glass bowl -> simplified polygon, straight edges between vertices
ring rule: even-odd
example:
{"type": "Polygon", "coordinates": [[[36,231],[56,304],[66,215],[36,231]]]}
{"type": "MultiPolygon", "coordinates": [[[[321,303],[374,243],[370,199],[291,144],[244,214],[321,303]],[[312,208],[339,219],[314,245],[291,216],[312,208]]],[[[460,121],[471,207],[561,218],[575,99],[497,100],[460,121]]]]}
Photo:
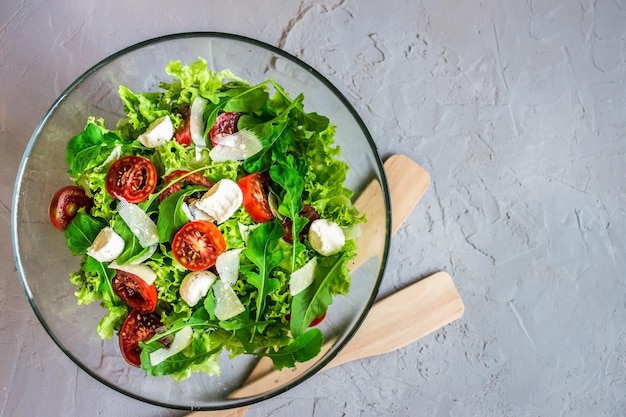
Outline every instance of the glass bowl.
{"type": "Polygon", "coordinates": [[[104,384],[131,397],[157,405],[186,410],[216,410],[248,405],[279,394],[302,382],[324,367],[346,344],[357,330],[374,301],[384,270],[390,240],[390,205],[384,171],[373,140],[357,113],[340,91],[309,65],[281,50],[253,39],[222,33],[184,33],[157,38],[134,45],[110,56],[87,71],[66,89],[46,113],[29,141],[18,172],[13,196],[12,239],[17,268],[24,290],[35,313],[48,333],[67,356],[86,372],[104,384]],[[71,255],[65,243],[64,236],[52,227],[48,219],[48,205],[55,191],[68,183],[65,149],[68,140],[83,129],[89,116],[103,117],[106,126],[113,126],[123,114],[123,106],[117,95],[118,85],[124,85],[135,91],[155,91],[160,81],[170,80],[163,68],[171,59],[189,63],[203,57],[214,70],[228,69],[254,84],[272,78],[294,96],[303,92],[305,109],[327,115],[337,128],[335,140],[341,148],[341,158],[350,166],[346,184],[358,196],[371,183],[375,191],[358,204],[369,216],[359,239],[358,265],[353,265],[351,289],[348,295],[335,298],[321,327],[326,343],[320,355],[277,377],[272,376],[269,383],[251,383],[248,378],[252,370],[258,376],[260,367],[255,360],[244,355],[231,359],[224,353],[220,358],[222,373],[220,377],[198,374],[179,383],[168,377],[148,377],[142,370],[128,366],[119,353],[117,337],[102,341],[95,331],[104,311],[97,303],[78,305],[74,296],[75,286],[69,282],[69,274],[78,268],[79,258],[71,255]]]}

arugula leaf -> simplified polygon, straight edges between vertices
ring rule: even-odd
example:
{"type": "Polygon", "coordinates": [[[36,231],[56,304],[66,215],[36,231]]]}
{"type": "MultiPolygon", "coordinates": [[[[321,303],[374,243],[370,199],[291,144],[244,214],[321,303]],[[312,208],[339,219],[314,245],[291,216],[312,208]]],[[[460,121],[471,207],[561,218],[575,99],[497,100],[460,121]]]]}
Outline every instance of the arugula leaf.
{"type": "Polygon", "coordinates": [[[128,264],[151,248],[145,248],[141,246],[136,236],[130,229],[126,223],[120,216],[116,216],[113,221],[112,227],[124,241],[124,249],[115,261],[119,264],[128,264]]]}
{"type": "Polygon", "coordinates": [[[348,257],[345,252],[329,257],[320,257],[315,271],[315,277],[313,283],[308,287],[293,297],[290,324],[291,331],[294,336],[303,334],[314,319],[325,313],[332,302],[332,288],[335,283],[340,280],[345,279],[345,275],[348,274],[347,267],[348,257]]]}
{"type": "MultiPolygon", "coordinates": [[[[252,156],[244,160],[244,167],[249,173],[267,171],[271,166],[275,158],[275,154],[286,153],[290,143],[293,141],[293,133],[286,122],[276,124],[270,124],[261,128],[264,129],[269,128],[271,132],[267,139],[260,139],[264,149],[252,156]]],[[[263,137],[256,133],[259,138],[263,137]]]]}
{"type": "Polygon", "coordinates": [[[116,306],[121,304],[121,300],[115,293],[112,288],[111,281],[116,274],[115,270],[109,268],[103,263],[89,256],[87,256],[82,266],[83,270],[88,273],[91,273],[100,277],[100,283],[97,290],[101,293],[104,307],[116,306]]]}
{"type": "Polygon", "coordinates": [[[106,130],[94,123],[88,123],[83,132],[73,137],[68,143],[66,149],[66,161],[69,167],[68,173],[75,178],[88,169],[99,165],[107,158],[116,145],[123,143],[122,139],[114,133],[106,130]]]}
{"type": "Polygon", "coordinates": [[[158,209],[157,229],[160,242],[170,242],[177,231],[190,220],[182,209],[185,197],[199,190],[206,190],[206,187],[191,187],[186,190],[182,190],[172,194],[167,197],[159,204],[158,209]]]}
{"type": "Polygon", "coordinates": [[[68,246],[73,255],[84,254],[94,241],[100,231],[105,226],[102,222],[88,214],[81,207],[64,232],[68,246]]]}
{"type": "Polygon", "coordinates": [[[260,356],[268,356],[272,361],[277,370],[281,370],[285,367],[294,367],[297,362],[305,362],[315,357],[320,353],[324,340],[322,332],[318,329],[314,328],[309,330],[295,338],[292,343],[284,347],[276,349],[271,348],[267,353],[257,354],[260,356]]]}
{"type": "Polygon", "coordinates": [[[267,294],[278,289],[280,282],[275,278],[270,278],[270,271],[278,265],[282,259],[282,251],[276,251],[279,241],[283,235],[282,227],[277,222],[267,222],[262,224],[257,228],[253,230],[248,238],[248,245],[243,251],[244,256],[250,260],[257,268],[257,272],[251,269],[244,272],[249,283],[253,285],[258,290],[258,294],[256,298],[256,321],[259,321],[265,308],[267,294]]]}
{"type": "Polygon", "coordinates": [[[214,106],[209,107],[211,110],[206,121],[206,126],[204,134],[206,136],[211,128],[215,123],[218,115],[220,111],[235,112],[244,112],[253,113],[260,112],[263,108],[268,99],[269,95],[266,89],[266,83],[262,83],[251,87],[247,86],[244,88],[233,88],[223,94],[220,98],[220,102],[214,106]]]}
{"type": "Polygon", "coordinates": [[[211,319],[206,309],[202,307],[195,310],[190,318],[181,318],[170,324],[166,331],[156,334],[150,339],[145,342],[150,343],[155,342],[167,335],[174,334],[184,327],[190,326],[196,328],[208,328],[217,326],[217,321],[211,319]]]}
{"type": "Polygon", "coordinates": [[[293,121],[299,126],[306,130],[313,132],[321,132],[327,129],[329,125],[329,120],[327,117],[314,112],[308,113],[304,111],[304,98],[303,94],[299,94],[295,99],[291,100],[288,93],[278,84],[274,80],[269,80],[277,92],[270,103],[277,111],[291,113],[290,116],[293,121]]]}
{"type": "Polygon", "coordinates": [[[262,110],[269,97],[269,93],[268,93],[264,83],[246,89],[242,89],[242,91],[230,98],[223,106],[223,111],[228,112],[251,113],[255,113],[262,110]]]}
{"type": "Polygon", "coordinates": [[[292,230],[291,273],[297,269],[297,260],[300,253],[305,250],[305,246],[299,241],[299,234],[307,223],[309,219],[299,216],[302,209],[302,197],[304,190],[304,178],[306,174],[306,166],[301,160],[297,159],[292,155],[286,155],[270,168],[270,178],[283,189],[282,200],[278,208],[279,213],[291,219],[293,223],[292,230]]]}

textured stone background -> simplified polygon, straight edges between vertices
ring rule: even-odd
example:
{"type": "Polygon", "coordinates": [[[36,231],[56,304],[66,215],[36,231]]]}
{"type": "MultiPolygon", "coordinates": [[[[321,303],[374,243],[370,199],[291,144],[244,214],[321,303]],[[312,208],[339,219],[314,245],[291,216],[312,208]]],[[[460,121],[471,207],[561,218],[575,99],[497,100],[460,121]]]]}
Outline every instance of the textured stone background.
{"type": "Polygon", "coordinates": [[[394,241],[381,294],[388,294],[435,270],[447,270],[454,278],[467,308],[463,319],[395,353],[335,368],[280,396],[253,407],[249,416],[626,416],[626,213],[626,1],[536,1],[401,0],[245,1],[69,1],[2,0],[0,6],[0,220],[0,332],[0,416],[180,416],[184,413],[151,406],[125,397],[101,385],[71,363],[45,333],[29,307],[14,267],[9,236],[12,187],[21,155],[36,124],[60,92],[89,67],[119,49],[154,36],[183,31],[227,31],[249,36],[286,49],[318,69],[347,95],[368,125],[383,156],[399,152],[411,156],[432,173],[433,185],[394,241]]]}

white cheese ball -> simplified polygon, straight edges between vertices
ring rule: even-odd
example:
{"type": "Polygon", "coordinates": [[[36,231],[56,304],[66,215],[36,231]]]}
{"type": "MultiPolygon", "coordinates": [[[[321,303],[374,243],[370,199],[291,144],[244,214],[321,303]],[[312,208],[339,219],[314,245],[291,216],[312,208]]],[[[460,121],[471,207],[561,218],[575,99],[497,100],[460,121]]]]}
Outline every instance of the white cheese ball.
{"type": "Polygon", "coordinates": [[[109,262],[114,260],[123,252],[125,245],[123,238],[110,227],[104,227],[99,233],[92,244],[87,250],[87,254],[100,262],[109,262]]]}
{"type": "Polygon", "coordinates": [[[216,222],[220,224],[228,220],[243,203],[243,194],[237,183],[229,179],[222,179],[215,184],[198,200],[193,203],[194,207],[205,213],[216,222]]]}
{"type": "Polygon", "coordinates": [[[345,243],[345,236],[340,226],[333,222],[325,219],[317,219],[312,222],[308,234],[309,242],[315,251],[324,256],[329,256],[335,254],[341,250],[345,243]]]}
{"type": "Polygon", "coordinates": [[[216,280],[217,276],[209,271],[196,271],[188,274],[184,277],[179,290],[181,298],[191,307],[195,306],[202,298],[206,297],[209,290],[216,280]]]}

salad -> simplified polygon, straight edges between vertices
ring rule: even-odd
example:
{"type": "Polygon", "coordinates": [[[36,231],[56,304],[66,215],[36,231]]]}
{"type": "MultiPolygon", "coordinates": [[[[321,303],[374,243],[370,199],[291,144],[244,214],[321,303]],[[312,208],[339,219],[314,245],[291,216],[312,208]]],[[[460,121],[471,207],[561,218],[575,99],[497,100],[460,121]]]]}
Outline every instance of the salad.
{"type": "Polygon", "coordinates": [[[66,151],[67,173],[74,184],[62,188],[53,196],[49,210],[51,224],[64,233],[70,252],[81,257],[80,268],[70,276],[79,305],[97,302],[106,310],[96,330],[103,339],[117,337],[124,360],[154,376],[168,375],[180,381],[197,371],[219,376],[218,354],[226,350],[231,357],[243,354],[270,357],[278,370],[315,357],[321,350],[323,335],[317,327],[335,296],[346,294],[351,284],[347,263],[356,255],[355,232],[363,217],[350,203],[352,192],[344,186],[348,166],[338,158],[340,152],[333,139],[335,128],[324,115],[304,112],[303,95],[293,98],[272,79],[253,85],[227,70],[215,72],[202,59],[187,65],[172,60],[165,69],[173,81],[160,83],[160,91],[138,93],[120,85],[119,93],[126,115],[110,130],[101,118],[89,117],[84,130],[69,140],[66,151]]]}

